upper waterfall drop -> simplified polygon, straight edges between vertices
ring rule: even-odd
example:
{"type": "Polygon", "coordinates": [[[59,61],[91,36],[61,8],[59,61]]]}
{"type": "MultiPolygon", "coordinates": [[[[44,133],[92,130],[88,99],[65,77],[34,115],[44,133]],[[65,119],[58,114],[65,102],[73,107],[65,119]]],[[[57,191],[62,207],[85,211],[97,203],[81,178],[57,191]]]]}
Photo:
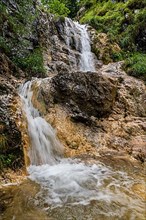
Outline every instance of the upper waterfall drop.
{"type": "Polygon", "coordinates": [[[68,47],[71,48],[71,47],[77,51],[78,53],[79,59],[77,59],[76,55],[72,55],[74,56],[74,67],[78,70],[85,72],[90,71],[94,72],[95,71],[95,67],[94,56],[92,52],[91,51],[90,38],[88,34],[86,25],[82,25],[77,22],[75,22],[68,18],[65,18],[65,33],[66,35],[65,40],[68,47]],[[76,61],[79,60],[78,62],[76,61]]]}
{"type": "Polygon", "coordinates": [[[19,90],[19,94],[23,102],[23,109],[25,113],[27,119],[28,127],[28,131],[31,145],[29,151],[29,156],[31,164],[34,165],[50,164],[51,165],[56,164],[59,158],[58,155],[61,155],[63,151],[63,148],[59,141],[57,140],[56,135],[53,129],[50,124],[47,123],[45,119],[41,117],[39,111],[33,107],[32,100],[33,93],[32,88],[32,84],[35,83],[39,83],[39,79],[35,81],[29,81],[22,85],[19,90]]]}

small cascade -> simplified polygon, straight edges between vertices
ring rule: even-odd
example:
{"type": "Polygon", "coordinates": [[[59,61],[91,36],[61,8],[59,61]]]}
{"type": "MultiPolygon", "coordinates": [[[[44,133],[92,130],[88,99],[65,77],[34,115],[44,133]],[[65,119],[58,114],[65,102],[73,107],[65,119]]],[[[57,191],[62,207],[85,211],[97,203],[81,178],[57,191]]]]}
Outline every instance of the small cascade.
{"type": "MultiPolygon", "coordinates": [[[[27,119],[28,125],[28,131],[30,139],[31,145],[29,152],[29,157],[32,165],[51,164],[49,165],[55,164],[57,163],[58,157],[63,151],[61,144],[59,142],[56,137],[55,133],[53,129],[40,115],[39,111],[33,107],[32,102],[31,102],[33,94],[32,89],[32,83],[34,83],[34,81],[29,81],[20,87],[19,92],[21,98],[23,102],[23,108],[27,119]]],[[[37,84],[40,81],[36,81],[37,84]]]]}
{"type": "Polygon", "coordinates": [[[69,59],[72,61],[71,67],[77,68],[75,69],[78,70],[85,72],[90,71],[94,72],[95,70],[94,56],[92,52],[91,53],[90,39],[88,34],[86,25],[82,25],[77,22],[73,22],[71,19],[67,18],[65,20],[65,40],[67,45],[70,50],[70,56],[73,58],[69,59]],[[75,50],[74,52],[71,50],[75,50]]]}

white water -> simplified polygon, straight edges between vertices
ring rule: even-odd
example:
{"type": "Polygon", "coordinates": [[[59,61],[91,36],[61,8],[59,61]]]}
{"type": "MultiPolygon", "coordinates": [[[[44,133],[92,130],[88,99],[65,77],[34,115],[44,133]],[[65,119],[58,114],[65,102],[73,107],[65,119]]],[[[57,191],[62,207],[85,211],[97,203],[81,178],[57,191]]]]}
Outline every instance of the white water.
{"type": "Polygon", "coordinates": [[[109,168],[100,163],[93,164],[87,164],[75,159],[66,159],[59,156],[62,152],[62,146],[56,137],[56,135],[53,129],[40,115],[37,109],[34,108],[32,104],[32,99],[33,95],[32,88],[34,83],[40,83],[39,79],[34,81],[25,83],[20,89],[20,93],[23,103],[23,107],[28,123],[28,129],[31,142],[29,155],[31,162],[30,168],[28,166],[29,178],[35,181],[41,185],[41,189],[36,198],[38,203],[45,204],[52,208],[59,207],[66,205],[87,205],[92,201],[103,202],[108,205],[112,203],[117,204],[113,215],[119,215],[124,216],[124,214],[128,209],[132,210],[143,209],[143,205],[140,200],[131,198],[134,196],[129,193],[134,181],[126,175],[126,173],[113,171],[109,168]]]}
{"type": "Polygon", "coordinates": [[[79,54],[79,58],[76,57],[75,54],[70,51],[71,55],[70,60],[72,60],[73,64],[70,65],[77,69],[78,70],[85,72],[90,71],[95,71],[95,66],[93,53],[91,52],[90,39],[87,30],[86,25],[82,25],[77,22],[73,22],[71,19],[67,18],[65,20],[65,27],[66,43],[69,49],[73,45],[76,47],[74,48],[79,54]]]}
{"type": "MultiPolygon", "coordinates": [[[[58,159],[58,155],[59,155],[63,152],[63,148],[59,141],[57,139],[55,133],[53,129],[40,115],[40,114],[37,109],[34,108],[31,101],[32,99],[33,93],[31,88],[33,83],[29,81],[25,83],[25,84],[21,86],[19,94],[23,102],[23,108],[25,112],[28,124],[28,131],[31,142],[30,150],[29,153],[29,157],[32,165],[49,164],[55,164],[58,159]]],[[[40,81],[36,81],[37,84],[40,81]]]]}

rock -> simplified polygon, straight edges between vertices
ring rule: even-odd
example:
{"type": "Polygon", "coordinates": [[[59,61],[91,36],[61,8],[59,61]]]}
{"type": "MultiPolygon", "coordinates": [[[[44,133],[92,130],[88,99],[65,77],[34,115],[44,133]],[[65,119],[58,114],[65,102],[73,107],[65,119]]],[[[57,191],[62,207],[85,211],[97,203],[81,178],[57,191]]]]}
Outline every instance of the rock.
{"type": "Polygon", "coordinates": [[[91,43],[92,50],[95,54],[98,57],[96,58],[100,60],[105,64],[107,64],[113,62],[113,59],[115,55],[121,52],[121,50],[117,43],[112,43],[108,37],[107,34],[103,33],[99,33],[94,29],[92,27],[88,27],[89,33],[90,33],[91,43]]]}
{"type": "Polygon", "coordinates": [[[112,111],[112,107],[114,103],[116,95],[117,88],[116,83],[117,85],[116,79],[114,82],[109,78],[99,73],[100,72],[96,73],[89,72],[85,73],[81,72],[75,72],[71,73],[61,73],[55,76],[52,80],[52,87],[51,94],[53,95],[54,99],[54,103],[61,103],[67,106],[69,106],[72,112],[78,120],[84,116],[84,118],[93,116],[100,117],[106,116],[112,111]]]}
{"type": "MultiPolygon", "coordinates": [[[[14,76],[18,78],[25,77],[25,76],[24,72],[15,65],[14,64],[5,54],[0,52],[0,76],[9,79],[12,77],[10,76],[14,76]]],[[[13,78],[13,82],[16,87],[17,85],[17,80],[15,80],[15,83],[13,78]]]]}

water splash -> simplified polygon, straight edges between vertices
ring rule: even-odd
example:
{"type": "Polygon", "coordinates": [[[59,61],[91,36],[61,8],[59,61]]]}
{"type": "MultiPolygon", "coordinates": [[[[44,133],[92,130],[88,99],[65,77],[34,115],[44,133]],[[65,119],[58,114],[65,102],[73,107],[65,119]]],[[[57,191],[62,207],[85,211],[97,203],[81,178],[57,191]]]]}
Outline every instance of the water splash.
{"type": "Polygon", "coordinates": [[[88,34],[86,25],[82,25],[77,22],[73,22],[71,19],[67,18],[65,18],[65,40],[68,47],[68,48],[76,50],[78,53],[77,55],[74,50],[74,52],[73,53],[71,49],[70,52],[70,62],[71,60],[73,64],[70,65],[72,66],[78,70],[85,72],[90,71],[94,72],[95,70],[95,66],[93,53],[91,52],[90,39],[88,34]]]}

